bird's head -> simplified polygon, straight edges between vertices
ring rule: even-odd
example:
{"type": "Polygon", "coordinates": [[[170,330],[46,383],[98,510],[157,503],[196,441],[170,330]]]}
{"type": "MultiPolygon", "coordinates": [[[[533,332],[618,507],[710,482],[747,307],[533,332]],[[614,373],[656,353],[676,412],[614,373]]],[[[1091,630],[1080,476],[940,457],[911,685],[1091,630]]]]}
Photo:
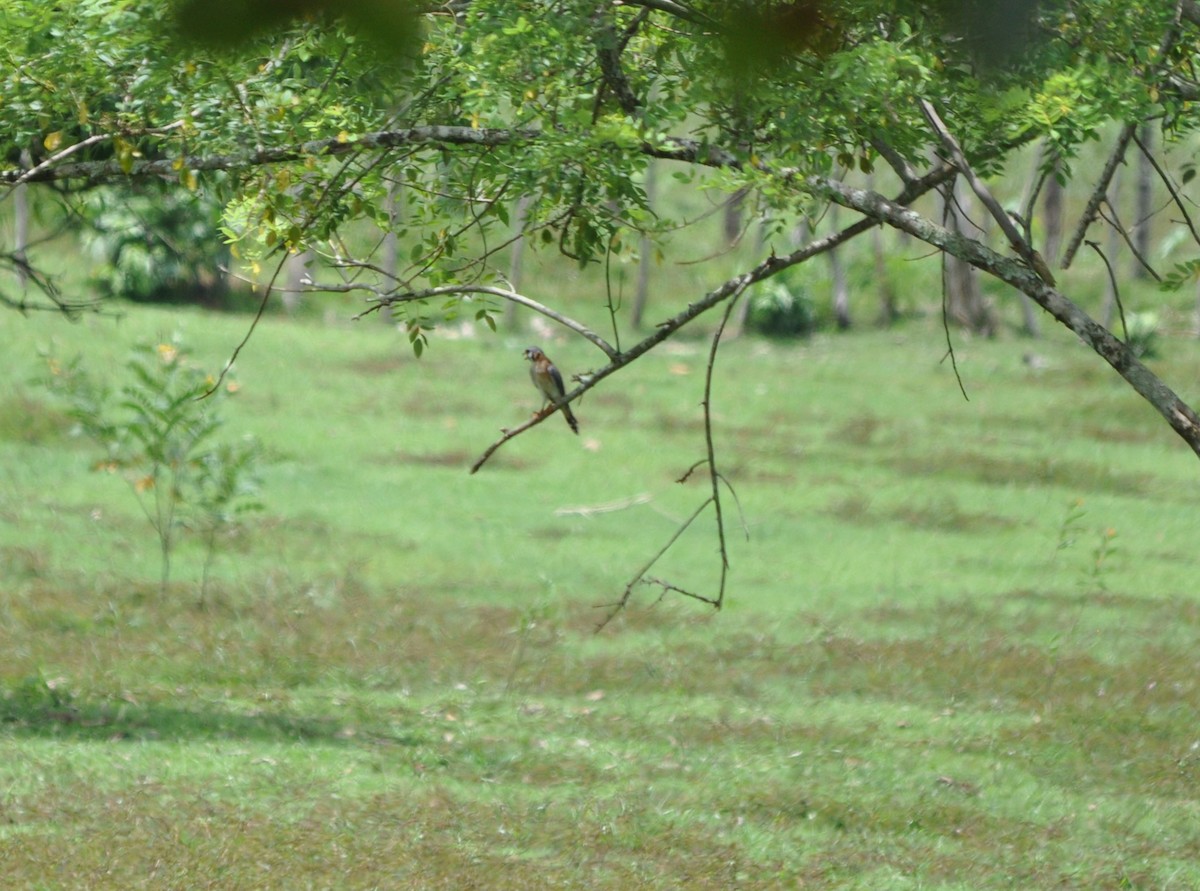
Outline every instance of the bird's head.
{"type": "Polygon", "coordinates": [[[524,350],[524,357],[530,361],[537,361],[545,356],[539,347],[533,346],[534,347],[529,347],[524,350]]]}

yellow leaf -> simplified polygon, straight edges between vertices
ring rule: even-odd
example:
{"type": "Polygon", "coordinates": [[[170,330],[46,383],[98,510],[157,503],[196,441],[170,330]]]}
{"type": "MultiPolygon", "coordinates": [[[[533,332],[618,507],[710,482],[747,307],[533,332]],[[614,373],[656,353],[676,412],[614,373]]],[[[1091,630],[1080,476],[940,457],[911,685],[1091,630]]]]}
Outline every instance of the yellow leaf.
{"type": "Polygon", "coordinates": [[[56,131],[47,135],[43,141],[44,147],[49,151],[56,151],[62,142],[62,131],[56,131]]]}
{"type": "Polygon", "coordinates": [[[338,133],[337,138],[337,142],[342,144],[347,143],[351,141],[351,136],[348,131],[343,130],[338,133]]]}
{"type": "Polygon", "coordinates": [[[134,158],[134,148],[132,144],[120,137],[114,138],[114,149],[117,161],[120,168],[124,173],[129,174],[132,170],[134,158]]]}

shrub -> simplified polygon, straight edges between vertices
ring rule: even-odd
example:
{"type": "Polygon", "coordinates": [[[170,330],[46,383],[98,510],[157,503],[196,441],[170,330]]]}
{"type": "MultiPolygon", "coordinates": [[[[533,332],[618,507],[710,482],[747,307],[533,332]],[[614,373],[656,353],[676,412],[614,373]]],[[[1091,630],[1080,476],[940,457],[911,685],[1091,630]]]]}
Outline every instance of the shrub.
{"type": "Polygon", "coordinates": [[[123,475],[159,541],[161,560],[161,590],[165,593],[170,577],[172,553],[180,528],[201,529],[208,550],[202,591],[219,537],[246,510],[256,509],[258,445],[251,437],[234,444],[213,441],[222,421],[219,414],[220,402],[236,389],[233,384],[214,390],[216,379],[187,361],[177,341],[135,348],[124,368],[129,380],[115,392],[98,382],[82,368],[78,358],[66,364],[48,356],[49,375],[42,381],[66,402],[77,434],[88,437],[104,451],[94,468],[123,475]]]}
{"type": "Polygon", "coordinates": [[[771,337],[804,337],[812,334],[816,327],[816,321],[813,303],[806,289],[785,280],[772,279],[759,285],[750,298],[750,305],[747,317],[747,326],[752,330],[771,337]]]}

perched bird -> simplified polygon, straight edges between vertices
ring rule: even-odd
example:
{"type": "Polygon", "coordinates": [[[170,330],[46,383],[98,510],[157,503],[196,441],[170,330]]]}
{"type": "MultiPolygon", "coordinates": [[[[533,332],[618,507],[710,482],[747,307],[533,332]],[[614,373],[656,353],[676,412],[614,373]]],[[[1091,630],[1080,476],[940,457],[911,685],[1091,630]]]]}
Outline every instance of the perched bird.
{"type": "Polygon", "coordinates": [[[562,401],[565,391],[564,381],[560,372],[539,347],[529,347],[524,352],[525,358],[531,362],[530,376],[535,386],[553,407],[548,409],[544,404],[541,412],[544,414],[557,408],[561,409],[572,431],[578,434],[578,423],[568,404],[562,401]]]}

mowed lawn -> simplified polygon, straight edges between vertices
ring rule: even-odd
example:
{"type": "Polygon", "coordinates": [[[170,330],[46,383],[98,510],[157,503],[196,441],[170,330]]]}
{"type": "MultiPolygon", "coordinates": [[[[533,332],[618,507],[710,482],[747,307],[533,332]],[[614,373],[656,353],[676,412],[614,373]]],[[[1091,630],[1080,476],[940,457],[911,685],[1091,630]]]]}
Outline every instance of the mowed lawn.
{"type": "MultiPolygon", "coordinates": [[[[701,407],[707,340],[671,343],[593,391],[578,406],[579,438],[555,417],[504,446],[473,476],[467,470],[496,437],[538,407],[520,352],[531,338],[488,333],[437,339],[419,361],[396,330],[378,322],[264,320],[239,359],[222,436],[256,435],[264,444],[262,511],[219,547],[206,597],[199,596],[204,548],[183,539],[166,596],[159,595],[157,540],[121,477],[91,470],[99,457],[38,385],[47,354],[73,357],[116,386],[131,346],[180,336],[191,362],[218,371],[247,328],[247,318],[130,308],[121,319],[0,316],[6,389],[0,403],[0,855],[4,888],[861,888],[1192,888],[1200,886],[1200,463],[1116,375],[1070,338],[955,342],[963,400],[936,320],[793,343],[744,338],[721,347],[713,399],[718,464],[737,496],[725,499],[731,573],[722,612],[657,586],[636,587],[628,608],[597,632],[613,601],[710,493],[704,473],[676,482],[705,452],[701,407]]],[[[704,513],[649,574],[704,596],[715,594],[719,560],[712,517],[704,513]]],[[[1200,347],[1169,339],[1154,367],[1188,399],[1200,400],[1200,347]]],[[[602,356],[580,341],[553,337],[540,343],[568,374],[599,366],[602,356]]]]}

